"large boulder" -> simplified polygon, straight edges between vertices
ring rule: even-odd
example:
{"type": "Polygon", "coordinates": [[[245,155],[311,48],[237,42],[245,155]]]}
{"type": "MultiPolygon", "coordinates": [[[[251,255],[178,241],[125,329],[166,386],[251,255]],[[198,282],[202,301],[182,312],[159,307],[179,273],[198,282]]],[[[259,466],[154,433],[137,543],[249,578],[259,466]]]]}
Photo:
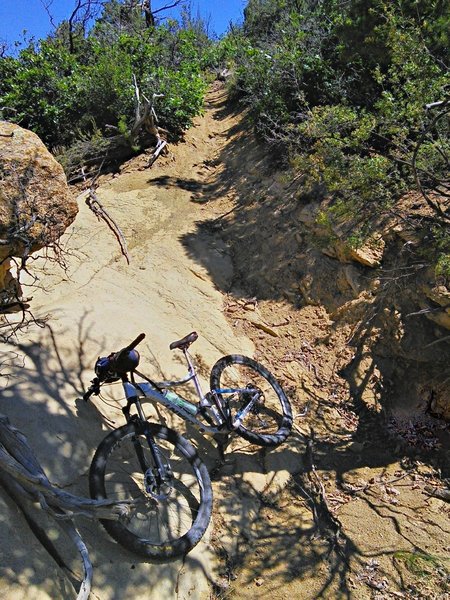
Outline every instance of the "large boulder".
{"type": "Polygon", "coordinates": [[[11,257],[25,258],[31,253],[56,242],[77,214],[78,206],[69,189],[63,169],[50,153],[37,135],[14,124],[0,120],[0,304],[6,304],[10,302],[11,293],[16,296],[18,288],[9,270],[11,257]]]}

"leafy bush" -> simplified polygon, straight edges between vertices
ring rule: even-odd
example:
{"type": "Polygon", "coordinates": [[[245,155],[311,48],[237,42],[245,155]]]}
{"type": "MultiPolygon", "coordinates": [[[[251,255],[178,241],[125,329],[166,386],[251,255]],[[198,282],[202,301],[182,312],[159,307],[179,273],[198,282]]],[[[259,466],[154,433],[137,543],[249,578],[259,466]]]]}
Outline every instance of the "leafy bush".
{"type": "MultiPolygon", "coordinates": [[[[306,0],[250,0],[245,13],[244,30],[247,42],[236,49],[237,78],[235,90],[249,106],[258,132],[270,143],[277,145],[278,151],[302,178],[303,191],[322,189],[331,196],[330,217],[344,222],[356,211],[361,232],[370,233],[372,218],[394,204],[400,196],[414,185],[411,167],[415,145],[427,124],[426,103],[444,99],[449,77],[444,62],[448,37],[448,8],[444,2],[357,0],[345,3],[335,0],[313,3],[306,0]]],[[[423,147],[420,157],[422,172],[443,165],[432,139],[423,147]]]]}
{"type": "MultiPolygon", "coordinates": [[[[448,176],[448,118],[434,123],[423,104],[444,99],[450,81],[445,62],[449,46],[448,3],[443,0],[352,0],[344,3],[339,0],[248,0],[243,28],[233,27],[226,36],[214,43],[208,37],[205,24],[184,12],[181,25],[171,20],[160,26],[145,28],[139,12],[123,14],[124,2],[109,0],[89,33],[80,27],[72,32],[72,45],[68,44],[68,24],[62,24],[53,36],[37,45],[32,44],[16,58],[0,58],[0,106],[6,107],[2,115],[35,131],[51,147],[73,147],[71,162],[87,145],[95,151],[104,147],[104,138],[118,132],[126,135],[135,117],[134,75],[144,95],[163,94],[156,106],[160,125],[176,136],[190,126],[193,116],[201,112],[206,84],[205,71],[227,68],[234,70],[232,94],[248,104],[257,132],[269,143],[277,146],[277,156],[294,168],[305,194],[320,190],[330,198],[328,212],[323,221],[339,223],[341,232],[352,215],[358,216],[348,227],[349,243],[356,245],[369,235],[375,216],[392,207],[403,193],[416,184],[414,173],[422,186],[434,186],[448,176]],[[419,141],[421,152],[414,152],[419,141]]],[[[437,273],[448,273],[448,237],[436,236],[437,273]]]]}
{"type": "Polygon", "coordinates": [[[8,107],[3,116],[36,132],[50,148],[68,146],[94,133],[108,136],[117,129],[120,123],[132,124],[135,113],[135,92],[133,80],[135,76],[141,91],[149,97],[156,93],[165,95],[158,102],[157,108],[160,125],[177,135],[189,126],[193,117],[201,111],[205,87],[202,71],[202,54],[203,42],[199,42],[194,31],[183,29],[173,20],[163,26],[149,29],[131,27],[118,29],[116,21],[120,5],[116,2],[109,2],[105,16],[85,38],[77,31],[75,53],[70,53],[67,44],[67,32],[63,25],[53,36],[37,45],[32,44],[16,58],[0,58],[0,105],[8,107]]]}
{"type": "Polygon", "coordinates": [[[4,59],[0,61],[3,82],[1,91],[0,104],[11,110],[4,116],[35,132],[47,143],[51,146],[57,143],[65,143],[73,133],[73,119],[78,110],[76,92],[71,75],[76,65],[75,58],[59,44],[44,42],[38,48],[33,44],[21,52],[18,59],[4,59]]]}

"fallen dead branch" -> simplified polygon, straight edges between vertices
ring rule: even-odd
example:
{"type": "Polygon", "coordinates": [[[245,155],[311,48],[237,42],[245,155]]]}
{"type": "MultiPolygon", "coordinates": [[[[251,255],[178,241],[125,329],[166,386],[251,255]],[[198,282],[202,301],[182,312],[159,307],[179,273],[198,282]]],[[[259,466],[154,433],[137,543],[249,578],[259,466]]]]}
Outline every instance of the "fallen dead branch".
{"type": "Polygon", "coordinates": [[[243,316],[233,315],[232,318],[242,320],[248,322],[256,328],[265,332],[274,337],[279,337],[279,333],[272,328],[261,320],[251,316],[243,316]]]}
{"type": "Polygon", "coordinates": [[[154,93],[150,101],[143,93],[144,104],[141,103],[141,93],[139,89],[135,75],[133,73],[133,80],[135,91],[136,104],[134,125],[131,129],[131,137],[134,141],[142,127],[149,133],[156,138],[156,145],[147,166],[151,167],[161,153],[166,149],[167,141],[162,138],[161,133],[167,134],[167,131],[157,126],[158,120],[154,107],[154,103],[156,99],[165,96],[162,94],[154,93]]]}
{"type": "MultiPolygon", "coordinates": [[[[432,342],[425,345],[424,348],[428,348],[442,342],[446,342],[450,340],[450,335],[438,339],[432,342]]],[[[448,306],[447,308],[449,308],[448,306]]]]}
{"type": "Polygon", "coordinates": [[[130,264],[130,260],[127,248],[127,244],[124,236],[120,228],[112,217],[108,213],[101,204],[92,186],[91,186],[86,202],[87,206],[91,209],[98,219],[104,221],[115,236],[119,244],[122,254],[126,259],[128,264],[130,264]]]}
{"type": "Polygon", "coordinates": [[[98,165],[119,164],[135,156],[140,149],[144,150],[152,146],[153,139],[155,143],[147,166],[151,167],[160,155],[167,151],[167,142],[165,138],[169,132],[159,126],[154,104],[157,99],[163,97],[163,94],[154,93],[150,99],[140,92],[135,75],[133,75],[133,80],[135,100],[135,113],[133,122],[125,133],[121,133],[116,126],[106,126],[110,130],[119,132],[109,137],[97,136],[89,140],[80,140],[56,158],[64,165],[69,184],[81,181],[86,181],[96,177],[96,169],[98,165]]]}
{"type": "Polygon", "coordinates": [[[151,167],[161,153],[166,147],[167,143],[165,140],[160,140],[157,145],[149,161],[148,166],[151,167]]]}
{"type": "Polygon", "coordinates": [[[80,554],[84,569],[84,575],[76,600],[87,600],[90,593],[93,569],[87,548],[72,520],[75,514],[94,519],[100,518],[117,520],[127,515],[130,509],[130,504],[105,500],[93,500],[68,493],[52,485],[23,434],[11,425],[7,417],[0,414],[0,481],[3,487],[22,512],[33,533],[57,563],[73,581],[73,574],[64,562],[51,540],[35,516],[35,508],[39,507],[52,517],[71,539],[80,554]]]}
{"type": "Polygon", "coordinates": [[[450,502],[450,490],[448,489],[439,488],[428,485],[424,487],[424,491],[430,496],[438,498],[443,500],[447,502],[450,502]]]}
{"type": "Polygon", "coordinates": [[[260,320],[251,317],[247,317],[245,320],[249,322],[255,327],[274,337],[279,337],[279,336],[278,332],[268,325],[260,320]]]}
{"type": "Polygon", "coordinates": [[[367,482],[365,485],[359,486],[354,486],[345,482],[341,484],[341,486],[345,492],[351,495],[355,495],[360,492],[364,492],[373,487],[383,487],[389,486],[410,476],[411,476],[411,472],[408,471],[403,474],[399,476],[389,480],[380,480],[371,482],[367,482]]]}

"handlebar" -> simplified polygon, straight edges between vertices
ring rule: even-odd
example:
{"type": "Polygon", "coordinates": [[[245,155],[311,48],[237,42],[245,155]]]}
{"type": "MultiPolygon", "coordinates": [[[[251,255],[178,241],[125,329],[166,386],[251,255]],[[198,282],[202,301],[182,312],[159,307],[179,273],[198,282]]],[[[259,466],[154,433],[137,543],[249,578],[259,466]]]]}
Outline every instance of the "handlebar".
{"type": "Polygon", "coordinates": [[[112,355],[111,359],[111,363],[112,370],[119,374],[124,374],[133,370],[138,366],[139,360],[139,353],[133,349],[145,338],[145,334],[141,333],[127,346],[118,352],[112,355]]]}
{"type": "Polygon", "coordinates": [[[100,387],[101,383],[115,381],[137,367],[139,362],[139,354],[135,349],[138,344],[145,338],[145,333],[141,333],[128,345],[119,351],[111,354],[106,357],[99,357],[96,362],[94,369],[97,376],[91,381],[91,385],[82,397],[86,402],[93,394],[98,395],[100,392],[100,387]]]}
{"type": "Polygon", "coordinates": [[[118,352],[130,351],[134,349],[146,336],[145,333],[141,333],[136,337],[134,341],[133,341],[126,347],[120,351],[118,352]]]}
{"type": "Polygon", "coordinates": [[[87,402],[92,395],[98,395],[100,392],[100,380],[97,376],[92,380],[91,385],[88,389],[83,395],[82,397],[85,402],[87,402]]]}

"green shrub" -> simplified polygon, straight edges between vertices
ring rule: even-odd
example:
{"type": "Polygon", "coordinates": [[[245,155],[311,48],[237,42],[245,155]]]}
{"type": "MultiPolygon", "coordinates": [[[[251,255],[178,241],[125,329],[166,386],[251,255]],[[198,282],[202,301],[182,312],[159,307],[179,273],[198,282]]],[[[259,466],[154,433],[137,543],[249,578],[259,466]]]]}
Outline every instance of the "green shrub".
{"type": "Polygon", "coordinates": [[[18,58],[11,64],[11,59],[0,59],[4,76],[1,90],[0,105],[13,109],[4,116],[35,132],[50,146],[68,141],[73,133],[73,120],[78,111],[76,91],[72,79],[72,74],[76,66],[76,61],[62,45],[44,41],[38,48],[33,44],[21,52],[18,58]],[[14,71],[9,69],[14,63],[14,71]]]}
{"type": "Polygon", "coordinates": [[[193,117],[201,112],[205,88],[202,66],[203,58],[202,51],[204,40],[199,42],[194,31],[180,28],[176,22],[170,21],[162,27],[121,32],[116,28],[114,10],[106,21],[99,22],[86,39],[77,37],[76,52],[72,55],[67,48],[65,28],[61,27],[55,36],[37,45],[32,44],[15,59],[0,58],[0,105],[8,107],[4,112],[4,116],[36,132],[50,148],[68,146],[98,130],[102,136],[108,136],[125,123],[130,127],[135,118],[135,92],[133,75],[135,76],[142,93],[151,98],[154,93],[163,94],[156,107],[161,126],[178,135],[190,125],[193,117]]]}
{"type": "MultiPolygon", "coordinates": [[[[292,165],[306,194],[318,189],[331,196],[330,218],[343,224],[356,212],[358,221],[355,244],[368,234],[380,213],[391,207],[404,192],[415,185],[412,164],[416,144],[430,119],[423,105],[444,99],[449,78],[444,62],[448,31],[448,5],[440,1],[431,3],[400,0],[355,0],[345,3],[329,0],[319,3],[289,0],[250,0],[245,13],[244,31],[248,38],[236,51],[237,76],[235,89],[249,106],[258,132],[271,144],[277,145],[277,154],[292,165]]],[[[416,161],[422,173],[442,174],[448,163],[448,137],[442,134],[446,148],[435,143],[439,133],[436,128],[422,145],[416,161]]],[[[440,126],[444,134],[445,124],[441,121],[440,126]]],[[[433,175],[427,179],[433,184],[433,175]]]]}

